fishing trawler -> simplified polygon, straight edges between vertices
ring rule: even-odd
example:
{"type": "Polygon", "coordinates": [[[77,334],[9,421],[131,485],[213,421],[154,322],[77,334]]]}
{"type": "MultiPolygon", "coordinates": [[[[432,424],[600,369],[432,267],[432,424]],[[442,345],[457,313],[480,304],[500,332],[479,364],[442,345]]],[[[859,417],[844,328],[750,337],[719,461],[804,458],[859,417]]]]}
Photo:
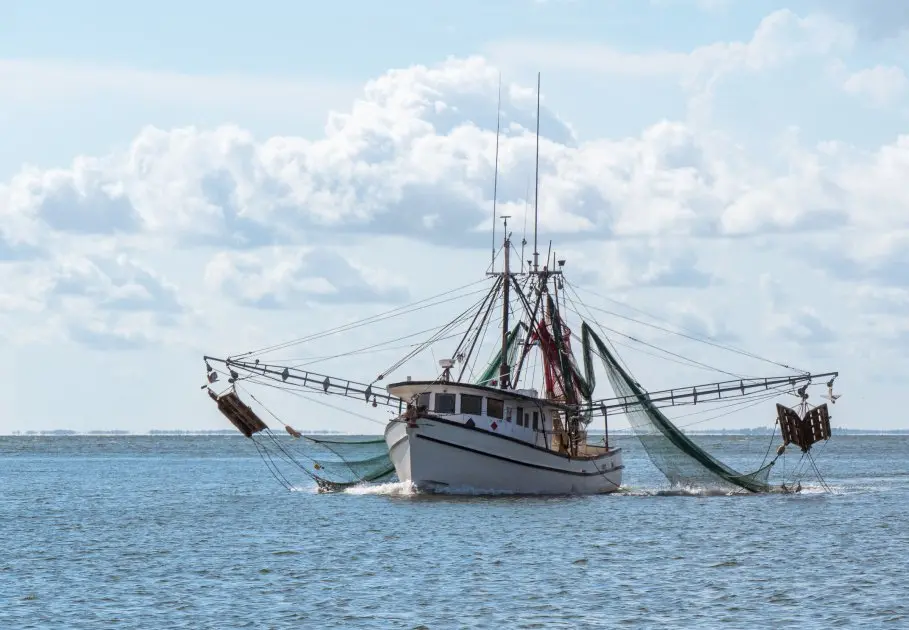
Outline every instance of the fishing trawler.
{"type": "MultiPolygon", "coordinates": [[[[569,326],[568,316],[591,312],[563,271],[566,263],[550,250],[543,256],[538,247],[538,206],[534,195],[533,257],[515,261],[507,216],[501,216],[505,234],[493,253],[483,289],[458,296],[481,296],[455,318],[442,324],[432,336],[370,382],[359,382],[309,371],[267,357],[289,344],[281,344],[227,358],[205,357],[207,391],[220,410],[245,436],[252,439],[275,478],[293,488],[281,463],[302,471],[323,490],[339,490],[358,484],[396,479],[423,491],[535,494],[597,494],[614,492],[623,485],[623,452],[609,440],[609,418],[624,415],[653,463],[673,485],[720,486],[735,491],[762,492],[772,490],[768,480],[770,469],[791,443],[807,454],[813,444],[830,438],[828,405],[809,406],[807,388],[825,380],[831,404],[836,372],[813,374],[787,367],[789,375],[728,380],[658,391],[646,391],[623,364],[603,327],[591,317],[582,317],[579,326],[569,326]],[[734,401],[757,402],[797,395],[799,410],[777,403],[777,423],[783,440],[774,458],[748,473],[740,473],[703,450],[662,412],[662,408],[734,401]],[[381,438],[358,440],[303,435],[270,411],[250,390],[257,386],[298,394],[306,392],[357,400],[374,408],[381,406],[394,410],[381,438]],[[460,340],[431,377],[394,379],[408,360],[451,336],[460,340]],[[239,389],[248,389],[250,398],[284,426],[291,439],[273,433],[255,410],[240,398],[239,389]],[[595,357],[600,360],[612,390],[609,396],[596,397],[595,357]],[[491,358],[478,364],[489,329],[497,330],[491,358]],[[601,439],[591,441],[589,430],[596,418],[604,433],[601,439]],[[229,387],[219,394],[212,388],[225,376],[229,387]],[[318,447],[317,452],[296,446],[299,439],[318,447]],[[582,363],[575,359],[573,342],[580,344],[582,363]]],[[[407,313],[403,307],[326,331],[329,336],[407,313]]],[[[419,302],[421,308],[450,301],[452,291],[419,302]]],[[[539,76],[537,90],[537,156],[539,151],[539,76]]],[[[493,196],[493,230],[496,224],[495,192],[493,196]]]]}
{"type": "MultiPolygon", "coordinates": [[[[387,385],[388,393],[408,402],[404,413],[385,428],[385,440],[398,477],[424,489],[458,489],[553,494],[613,492],[621,486],[623,464],[620,449],[611,447],[605,438],[602,444],[588,444],[586,428],[591,418],[579,415],[579,404],[589,399],[589,384],[580,379],[571,357],[570,332],[559,316],[557,279],[562,272],[534,264],[527,274],[510,273],[510,238],[505,217],[504,266],[486,299],[488,306],[482,315],[485,320],[500,298],[502,307],[501,350],[486,372],[475,382],[463,381],[463,368],[455,379],[451,376],[457,362],[447,359],[440,361],[441,375],[431,380],[398,382],[387,385]],[[545,392],[519,387],[529,349],[536,344],[543,353],[545,392]],[[511,290],[517,294],[524,309],[514,330],[509,330],[511,290]]],[[[469,340],[464,337],[455,354],[462,366],[470,357],[460,353],[469,340]]]]}

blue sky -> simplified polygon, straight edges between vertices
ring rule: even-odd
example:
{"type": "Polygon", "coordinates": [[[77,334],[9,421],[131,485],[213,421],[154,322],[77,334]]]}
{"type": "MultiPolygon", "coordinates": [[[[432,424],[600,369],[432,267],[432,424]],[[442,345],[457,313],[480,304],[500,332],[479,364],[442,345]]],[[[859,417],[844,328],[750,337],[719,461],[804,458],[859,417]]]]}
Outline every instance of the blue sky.
{"type": "MultiPolygon", "coordinates": [[[[55,90],[36,104],[53,120],[41,119],[33,101],[7,103],[0,117],[0,130],[16,150],[0,155],[0,174],[12,174],[23,161],[49,166],[69,160],[76,151],[104,152],[142,124],[173,126],[241,121],[254,133],[271,134],[297,132],[312,136],[322,130],[325,108],[343,108],[366,81],[389,70],[493,51],[503,43],[600,44],[629,53],[661,51],[685,52],[717,41],[747,41],[762,18],[782,6],[807,15],[819,6],[833,7],[832,15],[845,19],[870,13],[855,24],[878,24],[894,11],[883,4],[882,16],[875,21],[874,11],[853,9],[854,2],[725,2],[721,0],[606,0],[599,2],[568,0],[435,3],[407,1],[385,4],[367,2],[305,3],[265,1],[254,4],[235,2],[163,2],[150,5],[95,1],[81,3],[13,0],[4,4],[0,28],[0,59],[45,63],[68,75],[74,65],[95,75],[100,86],[55,90]],[[138,76],[124,77],[126,71],[147,78],[221,78],[238,90],[251,88],[244,98],[203,99],[190,94],[136,94],[138,76]],[[258,85],[244,86],[241,79],[265,81],[283,103],[261,107],[254,94],[258,85]],[[311,107],[299,102],[299,90],[320,92],[311,107]]],[[[570,97],[571,86],[582,83],[584,71],[561,67],[546,78],[559,109],[581,131],[591,134],[636,132],[655,116],[679,116],[684,104],[666,88],[613,76],[611,82],[599,79],[582,102],[570,97]],[[617,100],[616,90],[626,94],[607,120],[593,103],[617,100]]],[[[850,52],[863,64],[878,59],[904,63],[907,55],[898,38],[874,39],[850,52]]],[[[854,127],[850,119],[864,112],[854,107],[837,116],[816,97],[801,106],[828,126],[854,127]]],[[[862,130],[846,130],[852,141],[886,138],[885,123],[865,120],[862,130]]],[[[535,70],[546,64],[516,64],[514,59],[496,60],[530,83],[535,70]]],[[[803,118],[799,123],[809,133],[821,138],[820,122],[803,118]]],[[[778,117],[793,106],[788,102],[760,115],[778,117]]],[[[804,86],[803,76],[792,76],[790,87],[804,86]]],[[[54,82],[54,76],[33,83],[54,82]]]]}
{"type": "Polygon", "coordinates": [[[627,1],[583,2],[508,0],[492,3],[473,0],[457,3],[404,0],[388,4],[345,0],[326,4],[268,0],[255,3],[200,1],[190,3],[167,0],[150,5],[89,1],[83,3],[14,1],[6,4],[1,53],[10,57],[66,58],[106,63],[115,60],[146,69],[207,73],[323,76],[363,81],[389,69],[433,59],[473,54],[489,42],[505,38],[588,40],[608,41],[625,50],[641,52],[655,45],[671,50],[686,50],[706,40],[747,37],[762,17],[781,5],[760,0],[741,4],[735,11],[716,10],[706,22],[694,3],[678,2],[654,3],[627,1]]]}
{"type": "MultiPolygon", "coordinates": [[[[909,285],[904,254],[909,228],[909,135],[909,10],[896,2],[677,0],[511,0],[499,2],[172,2],[146,3],[13,1],[0,8],[0,346],[11,357],[0,378],[0,431],[55,428],[215,428],[223,424],[198,394],[199,355],[262,345],[319,330],[321,323],[348,320],[471,281],[483,273],[488,237],[497,76],[505,83],[502,178],[503,206],[521,218],[532,165],[533,90],[537,70],[543,73],[541,225],[569,256],[590,294],[626,301],[661,318],[810,369],[840,369],[850,394],[838,403],[835,423],[861,427],[858,402],[884,409],[904,376],[909,285]]],[[[640,356],[638,380],[659,387],[714,379],[640,356]]],[[[288,409],[310,428],[335,422],[354,431],[374,428],[362,421],[305,405],[288,409]]],[[[763,369],[695,346],[687,351],[747,373],[763,369]]],[[[325,367],[371,373],[390,358],[383,356],[325,367]]],[[[768,424],[756,414],[706,421],[705,427],[768,424]]],[[[302,354],[329,354],[339,341],[327,340],[302,354]]],[[[881,413],[873,426],[902,426],[900,420],[881,413]]],[[[399,335],[417,322],[395,324],[381,334],[399,335]]],[[[433,372],[431,356],[416,367],[433,372]]]]}

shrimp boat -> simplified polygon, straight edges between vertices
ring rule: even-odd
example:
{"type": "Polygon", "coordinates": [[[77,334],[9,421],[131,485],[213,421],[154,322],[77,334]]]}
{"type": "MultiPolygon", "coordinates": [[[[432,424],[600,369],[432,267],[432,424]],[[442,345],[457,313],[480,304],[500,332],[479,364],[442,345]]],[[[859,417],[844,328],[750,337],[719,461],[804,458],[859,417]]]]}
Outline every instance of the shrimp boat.
{"type": "MultiPolygon", "coordinates": [[[[387,386],[387,392],[408,403],[403,414],[386,426],[384,437],[398,477],[424,489],[457,489],[522,493],[560,494],[613,492],[621,486],[623,467],[621,449],[612,447],[605,438],[602,444],[589,444],[586,430],[591,417],[578,408],[589,399],[590,383],[582,379],[571,357],[570,331],[563,323],[556,306],[559,298],[556,281],[561,271],[535,265],[526,284],[509,271],[511,243],[507,230],[503,245],[504,268],[489,295],[488,303],[495,306],[497,294],[501,293],[502,319],[500,352],[483,375],[473,383],[463,381],[463,369],[453,378],[456,360],[440,360],[441,374],[432,380],[394,382],[387,386]],[[519,385],[529,349],[537,343],[543,354],[544,392],[519,385]],[[524,308],[517,326],[510,331],[510,291],[515,292],[524,308]]],[[[460,354],[468,339],[464,338],[454,355],[462,366],[469,356],[460,354]]]]}
{"type": "MultiPolygon", "coordinates": [[[[543,256],[538,248],[536,193],[532,257],[515,259],[507,216],[502,216],[504,235],[478,291],[460,289],[324,332],[331,336],[407,313],[471,296],[471,304],[454,318],[442,323],[432,336],[371,381],[356,381],[305,370],[291,362],[269,358],[295,341],[225,358],[205,356],[206,389],[221,411],[240,432],[253,441],[275,478],[290,488],[287,467],[304,472],[322,491],[340,490],[356,484],[397,479],[423,491],[526,494],[603,494],[621,489],[624,467],[621,449],[610,440],[609,419],[624,415],[653,463],[674,486],[720,486],[734,491],[761,492],[773,490],[768,481],[770,469],[791,443],[804,453],[831,435],[827,404],[809,406],[807,387],[827,382],[829,402],[834,403],[833,385],[837,372],[815,374],[790,368],[788,375],[742,378],[656,391],[645,390],[618,356],[609,333],[590,315],[570,327],[567,316],[592,313],[564,273],[565,262],[550,250],[543,256]],[[776,421],[782,440],[774,458],[751,472],[741,473],[707,453],[661,411],[665,407],[768,400],[793,395],[800,401],[797,410],[777,402],[776,421]],[[314,394],[357,400],[371,408],[391,408],[382,438],[360,439],[304,435],[272,413],[252,390],[258,388],[301,395],[314,394]],[[440,341],[459,339],[436,373],[420,379],[398,376],[406,362],[440,341]],[[283,426],[290,437],[273,433],[256,410],[240,397],[240,392],[283,426]],[[596,397],[596,362],[601,364],[611,387],[610,395],[596,397]],[[488,330],[496,330],[492,347],[484,343],[488,330]],[[602,438],[592,439],[590,427],[602,427],[602,438]],[[229,386],[220,393],[215,388],[224,376],[229,386]],[[580,345],[582,361],[577,361],[573,349],[580,345]]],[[[539,147],[539,80],[538,76],[537,143],[539,147]]]]}

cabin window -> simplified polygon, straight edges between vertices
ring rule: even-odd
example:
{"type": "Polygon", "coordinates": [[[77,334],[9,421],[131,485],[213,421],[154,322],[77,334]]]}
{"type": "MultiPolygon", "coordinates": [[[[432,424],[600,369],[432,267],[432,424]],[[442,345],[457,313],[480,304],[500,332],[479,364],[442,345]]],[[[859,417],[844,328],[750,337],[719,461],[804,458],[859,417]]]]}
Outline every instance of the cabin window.
{"type": "Polygon", "coordinates": [[[520,426],[526,426],[523,422],[523,409],[519,407],[517,408],[516,409],[515,420],[519,427],[520,426]]]}
{"type": "Polygon", "coordinates": [[[538,431],[539,429],[539,412],[537,411],[533,411],[532,420],[532,427],[534,431],[538,431]]]}
{"type": "Polygon", "coordinates": [[[431,393],[428,392],[419,394],[417,402],[417,407],[423,407],[428,409],[430,404],[430,394],[431,393]]]}
{"type": "Polygon", "coordinates": [[[502,419],[504,414],[504,401],[491,398],[487,398],[487,416],[495,418],[502,419]]]}
{"type": "Polygon", "coordinates": [[[455,404],[456,398],[455,394],[437,393],[435,395],[435,412],[443,414],[454,414],[455,410],[455,404]]]}
{"type": "Polygon", "coordinates": [[[469,415],[482,415],[482,396],[466,394],[461,394],[461,413],[469,415]]]}
{"type": "Polygon", "coordinates": [[[530,412],[526,412],[523,418],[523,422],[522,426],[528,427],[530,426],[530,422],[531,414],[530,412]]]}

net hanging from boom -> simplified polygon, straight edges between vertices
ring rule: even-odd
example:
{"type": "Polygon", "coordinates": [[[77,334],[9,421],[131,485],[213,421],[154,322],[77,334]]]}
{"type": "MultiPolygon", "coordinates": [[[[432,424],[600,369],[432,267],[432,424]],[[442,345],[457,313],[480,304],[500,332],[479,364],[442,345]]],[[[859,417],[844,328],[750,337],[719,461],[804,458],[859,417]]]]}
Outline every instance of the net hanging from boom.
{"type": "Polygon", "coordinates": [[[324,491],[338,491],[362,483],[392,481],[396,475],[383,439],[336,436],[330,437],[303,435],[285,423],[286,435],[273,432],[251,407],[240,399],[234,387],[219,395],[209,389],[209,394],[216,402],[219,410],[243,435],[254,442],[259,453],[269,470],[277,480],[290,490],[296,487],[293,478],[301,472],[324,491]]]}
{"type": "Polygon", "coordinates": [[[587,413],[580,416],[583,421],[589,423],[592,415],[591,399],[596,383],[593,361],[594,353],[601,358],[608,379],[616,396],[625,399],[623,411],[636,435],[653,463],[667,478],[673,486],[722,487],[740,488],[753,492],[769,491],[768,478],[774,461],[751,473],[740,473],[712,456],[685,434],[650,400],[650,396],[625,369],[587,322],[582,322],[581,333],[583,360],[583,374],[575,361],[568,342],[570,335],[559,314],[556,302],[548,298],[548,326],[540,325],[537,336],[548,363],[558,376],[563,385],[563,395],[578,396],[577,403],[587,402],[587,413]]]}
{"type": "Polygon", "coordinates": [[[314,461],[320,465],[314,474],[321,489],[340,490],[363,483],[392,481],[395,476],[394,467],[388,455],[384,439],[365,438],[345,438],[339,437],[327,438],[319,436],[305,435],[304,438],[316,446],[311,453],[314,461]]]}
{"type": "Polygon", "coordinates": [[[653,463],[667,478],[673,486],[715,487],[720,486],[741,488],[753,492],[764,492],[769,490],[768,477],[774,461],[751,473],[742,474],[715,458],[689,438],[657,407],[649,400],[649,396],[622,366],[588,324],[584,321],[582,328],[585,367],[592,380],[593,374],[591,352],[593,344],[604,365],[608,380],[617,396],[630,398],[634,401],[626,409],[625,414],[634,432],[653,463]]]}

